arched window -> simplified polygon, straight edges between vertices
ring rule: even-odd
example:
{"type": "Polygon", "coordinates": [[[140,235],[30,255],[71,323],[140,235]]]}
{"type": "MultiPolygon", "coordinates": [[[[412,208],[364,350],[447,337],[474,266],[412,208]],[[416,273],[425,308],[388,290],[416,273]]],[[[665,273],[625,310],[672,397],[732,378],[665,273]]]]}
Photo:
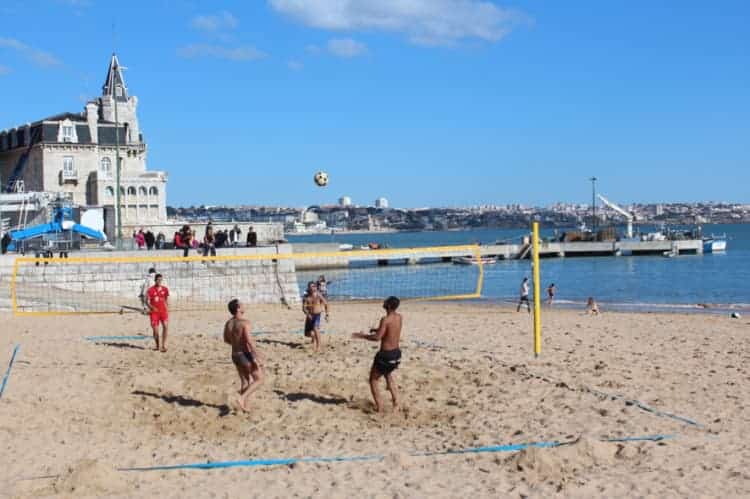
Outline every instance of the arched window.
{"type": "Polygon", "coordinates": [[[136,188],[132,186],[129,186],[127,190],[128,195],[133,196],[137,195],[136,194],[136,188]]]}
{"type": "Polygon", "coordinates": [[[153,196],[158,196],[158,188],[154,186],[151,186],[149,190],[149,194],[153,196]]]}
{"type": "Polygon", "coordinates": [[[106,196],[109,198],[115,197],[114,196],[115,192],[113,187],[111,186],[107,186],[105,189],[106,196]]]}
{"type": "Polygon", "coordinates": [[[138,188],[138,191],[140,196],[144,196],[144,198],[147,194],[147,190],[146,187],[142,186],[138,188]]]}
{"type": "Polygon", "coordinates": [[[101,159],[101,173],[103,177],[107,178],[111,178],[112,174],[112,162],[110,158],[109,157],[105,157],[101,159]]]}
{"type": "Polygon", "coordinates": [[[123,197],[125,196],[125,189],[124,187],[120,187],[120,196],[123,197]]]}

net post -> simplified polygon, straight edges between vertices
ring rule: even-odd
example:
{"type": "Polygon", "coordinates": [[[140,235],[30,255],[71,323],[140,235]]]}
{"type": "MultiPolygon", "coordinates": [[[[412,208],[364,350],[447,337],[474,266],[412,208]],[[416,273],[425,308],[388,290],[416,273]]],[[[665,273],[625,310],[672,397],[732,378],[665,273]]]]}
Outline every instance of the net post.
{"type": "Polygon", "coordinates": [[[540,284],[539,253],[539,222],[532,222],[532,255],[533,277],[534,321],[534,352],[535,356],[539,356],[541,352],[541,307],[540,284]]]}
{"type": "Polygon", "coordinates": [[[482,288],[483,290],[484,274],[484,267],[482,259],[481,248],[479,244],[475,248],[475,257],[478,262],[478,271],[477,286],[475,292],[476,298],[481,298],[482,288]]]}

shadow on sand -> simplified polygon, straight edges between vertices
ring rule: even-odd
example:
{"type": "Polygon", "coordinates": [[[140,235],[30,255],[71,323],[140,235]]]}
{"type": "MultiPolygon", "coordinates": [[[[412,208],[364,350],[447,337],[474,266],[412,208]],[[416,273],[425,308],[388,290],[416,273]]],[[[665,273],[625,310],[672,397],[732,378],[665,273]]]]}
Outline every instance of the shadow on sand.
{"type": "Polygon", "coordinates": [[[267,339],[258,339],[257,342],[262,344],[273,345],[285,346],[292,349],[303,349],[305,346],[299,343],[283,341],[279,340],[267,339]]]}
{"type": "Polygon", "coordinates": [[[210,404],[194,399],[178,395],[161,395],[154,393],[138,390],[134,390],[132,394],[160,399],[170,404],[177,404],[186,407],[206,407],[213,408],[219,411],[219,417],[224,417],[230,413],[230,407],[226,404],[210,404]]]}
{"type": "Polygon", "coordinates": [[[147,348],[142,346],[126,343],[104,342],[95,342],[95,345],[100,345],[122,349],[130,349],[147,350],[147,348]]]}
{"type": "Polygon", "coordinates": [[[275,394],[289,402],[296,402],[306,400],[320,404],[327,405],[340,405],[347,404],[348,400],[340,397],[328,397],[315,394],[300,392],[290,393],[286,393],[280,390],[274,390],[275,394]]]}

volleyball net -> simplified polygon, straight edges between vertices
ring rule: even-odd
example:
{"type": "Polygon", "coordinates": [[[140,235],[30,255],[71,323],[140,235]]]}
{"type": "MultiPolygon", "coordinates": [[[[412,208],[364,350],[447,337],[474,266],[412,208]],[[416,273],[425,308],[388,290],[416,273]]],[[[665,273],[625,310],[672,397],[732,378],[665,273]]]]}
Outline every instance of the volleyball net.
{"type": "Polygon", "coordinates": [[[16,257],[10,284],[12,307],[15,315],[40,315],[139,312],[146,308],[141,296],[153,283],[153,275],[148,276],[151,268],[162,275],[163,283],[169,290],[169,308],[173,311],[225,310],[228,301],[236,297],[249,304],[279,304],[294,306],[299,303],[308,283],[325,279],[327,296],[330,301],[380,300],[392,294],[406,300],[460,300],[481,297],[484,270],[478,246],[447,246],[423,248],[294,253],[289,246],[283,245],[278,248],[261,248],[257,250],[225,249],[216,256],[175,256],[164,251],[139,253],[133,256],[79,256],[67,258],[16,257]]]}

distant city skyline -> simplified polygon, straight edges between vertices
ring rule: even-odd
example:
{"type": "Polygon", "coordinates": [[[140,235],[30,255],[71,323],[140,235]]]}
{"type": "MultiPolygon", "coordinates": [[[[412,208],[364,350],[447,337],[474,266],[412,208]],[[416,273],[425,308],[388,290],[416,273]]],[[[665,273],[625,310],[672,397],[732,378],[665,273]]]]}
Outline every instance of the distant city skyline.
{"type": "Polygon", "coordinates": [[[140,124],[149,146],[149,167],[170,173],[167,202],[171,206],[238,204],[297,206],[334,203],[344,194],[362,205],[384,195],[393,207],[454,207],[493,204],[549,205],[558,202],[590,203],[589,176],[598,177],[597,189],[617,203],[680,202],[750,202],[750,149],[746,145],[750,130],[750,67],[747,63],[749,3],[731,0],[718,7],[695,1],[667,4],[639,1],[616,4],[563,4],[538,1],[412,0],[408,13],[393,2],[358,0],[342,11],[339,2],[239,1],[207,3],[134,1],[126,10],[102,1],[42,0],[36,5],[0,5],[0,87],[5,95],[0,130],[63,111],[82,111],[87,100],[101,93],[101,68],[116,48],[131,92],[139,97],[140,124]],[[311,179],[316,170],[327,171],[331,184],[317,189],[311,179]]]}

